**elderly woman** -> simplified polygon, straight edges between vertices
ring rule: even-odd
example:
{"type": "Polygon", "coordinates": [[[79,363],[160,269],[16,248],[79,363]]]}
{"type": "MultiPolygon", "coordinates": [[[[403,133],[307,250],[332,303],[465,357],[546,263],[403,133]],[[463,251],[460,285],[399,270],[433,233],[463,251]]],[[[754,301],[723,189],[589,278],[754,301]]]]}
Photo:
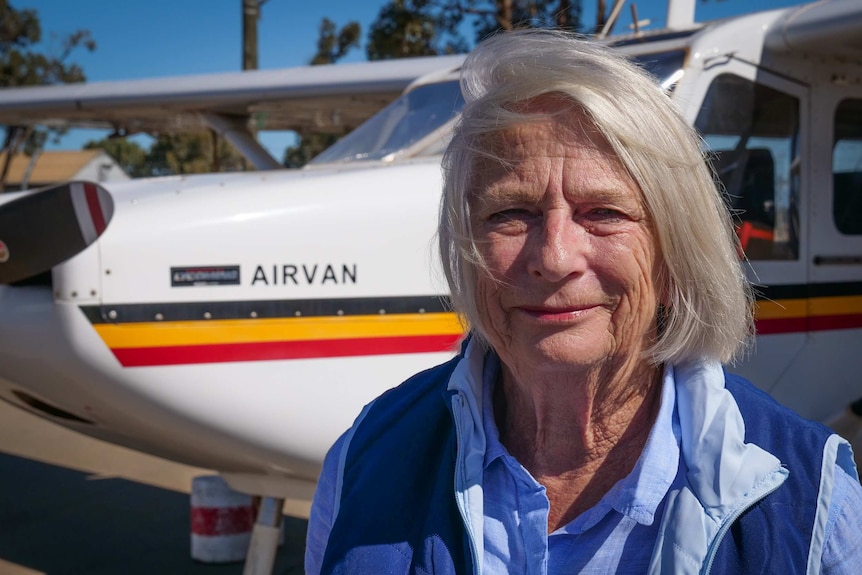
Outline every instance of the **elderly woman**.
{"type": "Polygon", "coordinates": [[[472,329],[456,359],[417,375],[370,404],[327,455],[309,523],[306,568],[309,573],[699,573],[859,573],[862,568],[862,496],[848,444],[819,425],[801,419],[720,366],[742,351],[752,330],[750,291],[737,257],[737,243],[726,207],[702,158],[697,137],[668,99],[643,71],[603,48],[558,33],[504,33],[482,44],[468,58],[461,76],[466,106],[444,161],[446,175],[439,229],[440,247],[454,306],[472,329]]]}

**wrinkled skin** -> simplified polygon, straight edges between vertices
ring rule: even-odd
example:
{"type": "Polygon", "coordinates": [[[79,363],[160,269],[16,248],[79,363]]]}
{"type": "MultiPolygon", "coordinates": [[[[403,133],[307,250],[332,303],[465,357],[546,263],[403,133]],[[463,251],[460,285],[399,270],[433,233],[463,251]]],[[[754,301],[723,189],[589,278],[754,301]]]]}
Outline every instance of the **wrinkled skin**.
{"type": "Polygon", "coordinates": [[[564,372],[568,375],[603,368],[620,369],[621,363],[641,361],[641,353],[652,341],[657,307],[656,256],[652,234],[639,189],[619,163],[608,144],[591,131],[588,121],[579,116],[563,125],[551,120],[514,126],[496,136],[494,148],[509,163],[508,167],[486,159],[477,167],[471,207],[473,232],[491,277],[480,274],[478,302],[483,318],[483,331],[506,365],[515,371],[564,372]]]}

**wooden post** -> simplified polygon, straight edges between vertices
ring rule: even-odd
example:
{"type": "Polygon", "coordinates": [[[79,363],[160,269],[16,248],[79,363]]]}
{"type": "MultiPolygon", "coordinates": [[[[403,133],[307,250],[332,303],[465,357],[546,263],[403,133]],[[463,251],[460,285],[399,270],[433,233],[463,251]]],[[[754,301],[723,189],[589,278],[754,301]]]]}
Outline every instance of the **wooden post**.
{"type": "Polygon", "coordinates": [[[242,0],[243,32],[243,42],[242,65],[242,70],[253,70],[258,68],[258,49],[257,24],[260,12],[260,7],[261,3],[257,0],[242,0]]]}

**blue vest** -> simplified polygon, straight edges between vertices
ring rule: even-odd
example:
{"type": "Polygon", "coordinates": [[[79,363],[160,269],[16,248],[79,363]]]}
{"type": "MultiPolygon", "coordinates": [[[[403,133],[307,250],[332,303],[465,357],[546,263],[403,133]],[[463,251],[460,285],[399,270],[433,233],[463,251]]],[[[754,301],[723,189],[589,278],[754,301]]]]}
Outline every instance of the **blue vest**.
{"type": "MultiPolygon", "coordinates": [[[[342,488],[339,507],[323,559],[322,573],[345,574],[365,573],[408,574],[473,573],[473,564],[468,534],[455,501],[456,432],[451,411],[451,393],[445,388],[460,356],[447,363],[417,375],[378,398],[354,431],[344,462],[342,488]]],[[[742,378],[726,374],[726,385],[738,404],[746,426],[745,442],[757,444],[779,458],[791,473],[783,485],[745,512],[721,541],[712,569],[712,573],[805,573],[817,504],[824,444],[832,432],[820,425],[800,418],[742,378]]]]}
{"type": "Polygon", "coordinates": [[[781,573],[786,574],[805,573],[815,518],[825,443],[832,432],[823,425],[804,419],[776,402],[772,398],[743,378],[727,373],[724,382],[736,401],[745,423],[745,441],[759,446],[776,456],[789,471],[788,479],[778,490],[752,507],[735,522],[719,547],[713,573],[781,573]]]}

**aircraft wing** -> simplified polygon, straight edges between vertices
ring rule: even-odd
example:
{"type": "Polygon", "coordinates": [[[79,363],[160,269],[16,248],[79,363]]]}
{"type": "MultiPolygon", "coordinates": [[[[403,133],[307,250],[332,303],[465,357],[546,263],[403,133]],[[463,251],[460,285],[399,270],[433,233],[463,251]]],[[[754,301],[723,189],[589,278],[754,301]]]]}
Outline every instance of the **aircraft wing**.
{"type": "Polygon", "coordinates": [[[443,56],[369,62],[134,80],[97,82],[66,85],[0,89],[0,125],[23,125],[34,124],[116,129],[119,133],[197,131],[213,125],[205,120],[206,115],[238,120],[256,130],[335,131],[343,127],[354,128],[394,99],[416,78],[438,70],[456,68],[463,60],[464,56],[443,56]]]}
{"type": "Polygon", "coordinates": [[[859,0],[832,0],[804,5],[795,10],[789,10],[786,14],[767,35],[765,39],[766,44],[772,51],[806,53],[850,59],[858,61],[862,60],[862,11],[859,0]]]}

